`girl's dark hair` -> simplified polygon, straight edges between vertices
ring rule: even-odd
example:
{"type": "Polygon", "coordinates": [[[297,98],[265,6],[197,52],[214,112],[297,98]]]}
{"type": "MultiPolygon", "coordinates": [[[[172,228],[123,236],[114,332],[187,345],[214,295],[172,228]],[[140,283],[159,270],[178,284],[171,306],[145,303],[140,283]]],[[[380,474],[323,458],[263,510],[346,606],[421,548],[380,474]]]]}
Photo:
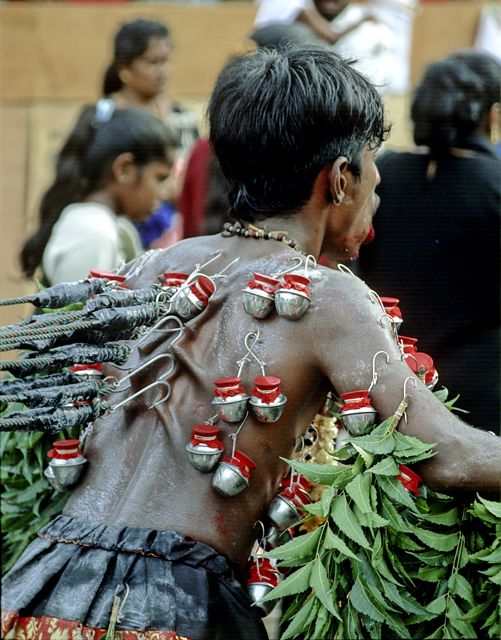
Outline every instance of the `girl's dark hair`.
{"type": "Polygon", "coordinates": [[[115,36],[113,61],[106,70],[103,80],[102,95],[107,96],[118,91],[122,88],[123,84],[118,75],[118,67],[120,64],[128,66],[137,58],[144,54],[149,45],[151,38],[170,38],[170,32],[166,25],[159,22],[140,18],[123,24],[115,36]]]}
{"type": "Polygon", "coordinates": [[[114,111],[109,121],[99,124],[96,120],[96,107],[92,106],[83,109],[74,128],[64,144],[57,158],[55,179],[42,198],[40,206],[40,227],[25,243],[20,254],[20,260],[23,273],[28,277],[32,276],[42,260],[43,253],[55,224],[64,208],[71,203],[83,200],[88,195],[103,185],[114,159],[123,153],[133,153],[135,165],[140,168],[155,160],[172,164],[174,150],[178,142],[176,136],[162,121],[143,110],[128,108],[114,111]]]}
{"type": "Polygon", "coordinates": [[[360,177],[361,154],[365,145],[379,146],[386,136],[382,100],[373,85],[347,62],[328,49],[291,47],[280,49],[261,49],[231,60],[218,77],[209,105],[210,139],[228,185],[228,195],[232,215],[247,221],[298,211],[310,198],[314,182],[320,171],[339,156],[346,157],[355,176],[360,177]]]}
{"type": "Polygon", "coordinates": [[[454,53],[428,66],[422,79],[415,91],[411,108],[411,118],[414,124],[413,135],[416,144],[428,146],[435,153],[446,153],[450,147],[458,146],[482,124],[493,104],[500,101],[501,71],[501,64],[489,55],[471,50],[463,50],[454,53]]]}

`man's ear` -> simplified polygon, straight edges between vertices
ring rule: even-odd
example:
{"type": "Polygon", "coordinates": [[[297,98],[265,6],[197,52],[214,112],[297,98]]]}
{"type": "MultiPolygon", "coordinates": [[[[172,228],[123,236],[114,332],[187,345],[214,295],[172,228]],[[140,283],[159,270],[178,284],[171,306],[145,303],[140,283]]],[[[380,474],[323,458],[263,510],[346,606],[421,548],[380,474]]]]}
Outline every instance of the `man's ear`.
{"type": "Polygon", "coordinates": [[[111,170],[113,178],[116,182],[123,185],[133,183],[136,177],[136,167],[134,161],[134,155],[129,152],[125,152],[116,157],[113,161],[111,166],[111,170]]]}
{"type": "Polygon", "coordinates": [[[347,158],[343,156],[339,156],[332,165],[329,174],[329,183],[330,191],[334,204],[338,205],[342,203],[348,192],[352,176],[347,158]]]}

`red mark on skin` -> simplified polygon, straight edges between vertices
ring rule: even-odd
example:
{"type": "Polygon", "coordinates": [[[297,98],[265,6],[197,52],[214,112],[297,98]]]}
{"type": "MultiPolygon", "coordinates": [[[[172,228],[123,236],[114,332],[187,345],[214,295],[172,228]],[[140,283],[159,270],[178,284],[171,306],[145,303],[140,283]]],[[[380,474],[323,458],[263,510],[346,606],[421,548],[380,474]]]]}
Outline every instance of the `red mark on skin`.
{"type": "Polygon", "coordinates": [[[217,528],[220,534],[225,535],[229,533],[230,531],[229,527],[226,524],[224,516],[222,513],[218,513],[215,519],[217,528]]]}

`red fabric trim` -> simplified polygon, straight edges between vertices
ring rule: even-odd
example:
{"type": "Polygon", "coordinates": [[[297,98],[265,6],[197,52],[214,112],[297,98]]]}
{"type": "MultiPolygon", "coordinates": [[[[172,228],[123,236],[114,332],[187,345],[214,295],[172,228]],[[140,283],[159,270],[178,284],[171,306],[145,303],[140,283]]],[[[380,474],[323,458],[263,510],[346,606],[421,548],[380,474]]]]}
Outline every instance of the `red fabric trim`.
{"type": "Polygon", "coordinates": [[[351,410],[363,408],[372,408],[371,400],[368,398],[364,398],[357,401],[352,401],[346,404],[342,405],[340,412],[351,410]]]}
{"type": "Polygon", "coordinates": [[[269,559],[261,557],[252,562],[249,567],[249,575],[247,583],[261,583],[265,582],[273,586],[277,586],[279,581],[279,572],[274,568],[269,559]]]}
{"type": "Polygon", "coordinates": [[[259,388],[254,388],[252,392],[252,396],[257,398],[265,404],[269,404],[275,401],[281,394],[279,386],[277,389],[270,391],[262,392],[257,389],[259,388]]]}
{"type": "MultiPolygon", "coordinates": [[[[62,640],[104,640],[107,630],[82,625],[79,621],[71,621],[48,616],[37,617],[29,616],[19,616],[18,612],[2,611],[1,625],[2,629],[1,637],[5,640],[47,640],[51,638],[62,640]]],[[[115,630],[114,640],[190,640],[190,638],[178,635],[173,631],[163,631],[147,630],[141,631],[115,630]]]]}
{"type": "Polygon", "coordinates": [[[277,286],[273,286],[267,285],[265,283],[254,280],[253,280],[248,283],[247,287],[251,289],[258,289],[272,296],[277,288],[277,286]]]}
{"type": "Polygon", "coordinates": [[[235,389],[222,389],[216,387],[214,395],[221,398],[225,400],[234,396],[242,394],[245,394],[245,389],[242,385],[238,385],[235,389]]]}
{"type": "Polygon", "coordinates": [[[399,468],[400,472],[397,476],[406,490],[415,495],[419,495],[419,484],[423,482],[422,478],[408,467],[400,463],[399,468]]]}

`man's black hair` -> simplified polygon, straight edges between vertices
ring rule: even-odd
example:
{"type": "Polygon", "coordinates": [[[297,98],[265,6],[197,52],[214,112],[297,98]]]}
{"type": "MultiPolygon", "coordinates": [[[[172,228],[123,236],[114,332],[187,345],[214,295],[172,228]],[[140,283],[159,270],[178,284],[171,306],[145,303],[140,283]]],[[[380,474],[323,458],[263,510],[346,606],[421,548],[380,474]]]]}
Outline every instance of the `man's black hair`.
{"type": "Polygon", "coordinates": [[[297,211],[310,199],[314,182],[321,170],[340,156],[346,157],[355,176],[360,177],[361,154],[366,144],[378,147],[386,137],[382,100],[373,85],[347,62],[331,51],[321,48],[291,48],[277,50],[263,49],[232,59],[219,75],[209,105],[210,139],[229,187],[229,198],[232,216],[249,221],[297,211]]]}

